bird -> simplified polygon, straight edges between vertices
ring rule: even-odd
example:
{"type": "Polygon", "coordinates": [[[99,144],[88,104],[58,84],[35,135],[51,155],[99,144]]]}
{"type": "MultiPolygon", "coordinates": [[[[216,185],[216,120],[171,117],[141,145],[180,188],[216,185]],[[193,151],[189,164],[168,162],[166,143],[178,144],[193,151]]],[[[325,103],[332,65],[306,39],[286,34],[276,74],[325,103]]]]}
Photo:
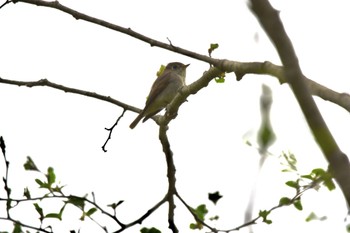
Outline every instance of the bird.
{"type": "Polygon", "coordinates": [[[131,130],[135,127],[143,117],[143,123],[166,107],[173,99],[176,95],[179,89],[186,85],[185,83],[186,73],[186,69],[190,64],[185,65],[179,62],[170,62],[165,68],[163,72],[154,82],[152,86],[149,94],[144,108],[130,125],[131,130]]]}

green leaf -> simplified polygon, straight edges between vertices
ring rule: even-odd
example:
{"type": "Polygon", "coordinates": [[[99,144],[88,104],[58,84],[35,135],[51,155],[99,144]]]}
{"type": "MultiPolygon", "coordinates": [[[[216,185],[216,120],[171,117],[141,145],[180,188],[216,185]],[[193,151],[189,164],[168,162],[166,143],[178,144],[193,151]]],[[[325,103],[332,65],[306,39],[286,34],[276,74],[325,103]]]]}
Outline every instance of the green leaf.
{"type": "Polygon", "coordinates": [[[86,217],[87,215],[89,217],[97,211],[97,209],[93,207],[94,208],[90,208],[86,213],[86,217]]]}
{"type": "Polygon", "coordinates": [[[216,77],[215,80],[216,83],[224,83],[225,82],[225,78],[223,77],[216,77]]]}
{"type": "Polygon", "coordinates": [[[55,184],[56,176],[54,172],[54,169],[51,167],[49,167],[47,173],[47,179],[49,187],[51,187],[54,182],[55,184]]]}
{"type": "Polygon", "coordinates": [[[290,187],[297,189],[299,188],[299,186],[298,182],[294,181],[287,181],[285,184],[290,187]]]}
{"type": "Polygon", "coordinates": [[[161,231],[153,227],[151,228],[147,228],[143,227],[140,231],[142,233],[161,233],[161,231]]]}
{"type": "Polygon", "coordinates": [[[72,204],[83,210],[84,210],[85,203],[85,199],[77,196],[69,196],[68,201],[67,199],[66,203],[72,204]]]}
{"type": "Polygon", "coordinates": [[[60,220],[62,220],[61,217],[62,216],[58,213],[48,213],[50,214],[46,214],[45,217],[46,218],[56,218],[60,220]]]}
{"type": "Polygon", "coordinates": [[[29,155],[28,157],[27,155],[27,160],[24,165],[25,170],[34,171],[36,171],[40,172],[40,171],[37,167],[34,162],[29,155]]]}
{"type": "Polygon", "coordinates": [[[15,222],[14,224],[14,228],[12,233],[21,233],[24,231],[22,231],[20,222],[15,222]]]}
{"type": "Polygon", "coordinates": [[[263,222],[267,224],[271,224],[272,222],[271,220],[267,219],[267,218],[270,213],[270,211],[265,210],[261,211],[260,209],[259,214],[259,216],[263,218],[263,222]]]}
{"type": "Polygon", "coordinates": [[[279,205],[282,205],[280,206],[285,205],[290,205],[291,203],[291,199],[287,197],[282,197],[279,202],[279,205]]]}
{"type": "Polygon", "coordinates": [[[34,203],[33,205],[34,205],[37,212],[39,213],[40,217],[39,218],[41,222],[43,221],[44,217],[43,211],[41,207],[40,207],[38,203],[34,203]]]}
{"type": "Polygon", "coordinates": [[[161,65],[159,69],[156,74],[158,78],[162,73],[163,73],[166,67],[167,66],[161,65]]]}
{"type": "Polygon", "coordinates": [[[209,193],[208,195],[208,199],[214,203],[216,206],[217,201],[222,198],[222,194],[221,196],[220,194],[218,191],[214,193],[209,193]]]}
{"type": "Polygon", "coordinates": [[[217,220],[219,219],[219,216],[217,215],[209,218],[210,221],[217,220]]]}
{"type": "Polygon", "coordinates": [[[208,212],[208,211],[205,204],[201,204],[203,205],[199,205],[195,210],[193,210],[197,216],[200,220],[204,221],[205,217],[205,216],[208,212]]]}
{"type": "Polygon", "coordinates": [[[117,203],[113,203],[106,206],[113,208],[114,209],[115,209],[121,204],[125,201],[123,200],[122,200],[117,203]]]}
{"type": "Polygon", "coordinates": [[[24,190],[24,191],[23,195],[28,199],[32,198],[31,197],[29,189],[26,187],[24,190]]]}
{"type": "Polygon", "coordinates": [[[303,211],[302,202],[301,204],[301,199],[298,199],[294,201],[293,204],[295,208],[301,211],[302,209],[303,211]]]}
{"type": "Polygon", "coordinates": [[[211,56],[212,52],[219,47],[219,44],[215,43],[211,43],[209,48],[208,51],[209,56],[211,56]]]}

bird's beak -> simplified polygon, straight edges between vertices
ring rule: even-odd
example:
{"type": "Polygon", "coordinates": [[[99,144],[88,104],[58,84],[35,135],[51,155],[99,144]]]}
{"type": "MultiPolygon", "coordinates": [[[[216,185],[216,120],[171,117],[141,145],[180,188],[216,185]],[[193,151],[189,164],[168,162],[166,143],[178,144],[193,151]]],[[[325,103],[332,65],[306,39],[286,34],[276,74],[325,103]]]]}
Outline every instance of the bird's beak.
{"type": "Polygon", "coordinates": [[[185,64],[185,68],[186,68],[191,64],[187,64],[186,66],[185,64]]]}

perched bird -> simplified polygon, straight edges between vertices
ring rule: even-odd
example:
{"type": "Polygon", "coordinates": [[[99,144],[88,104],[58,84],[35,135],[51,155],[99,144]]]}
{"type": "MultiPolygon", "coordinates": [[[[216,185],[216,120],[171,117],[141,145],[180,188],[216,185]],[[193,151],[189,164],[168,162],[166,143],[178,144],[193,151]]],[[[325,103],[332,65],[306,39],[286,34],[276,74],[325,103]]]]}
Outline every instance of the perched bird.
{"type": "Polygon", "coordinates": [[[143,118],[143,122],[144,122],[159,112],[167,106],[172,100],[176,95],[179,89],[185,85],[186,69],[190,64],[185,65],[179,62],[173,62],[168,64],[161,75],[157,78],[153,84],[148,97],[144,108],[130,125],[130,128],[133,129],[139,122],[143,118]]]}

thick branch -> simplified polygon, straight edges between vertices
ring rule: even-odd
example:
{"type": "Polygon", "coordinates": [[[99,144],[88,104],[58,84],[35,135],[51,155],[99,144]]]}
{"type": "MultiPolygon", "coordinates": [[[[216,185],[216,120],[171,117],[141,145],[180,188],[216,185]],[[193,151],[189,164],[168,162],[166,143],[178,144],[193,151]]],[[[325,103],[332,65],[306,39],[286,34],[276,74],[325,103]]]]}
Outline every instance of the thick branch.
{"type": "Polygon", "coordinates": [[[350,175],[350,164],[346,155],[342,153],[326,124],[316,105],[314,100],[311,96],[305,80],[299,65],[297,57],[292,44],[287,34],[279,17],[279,13],[273,9],[269,2],[266,0],[251,0],[252,5],[251,8],[256,15],[262,26],[274,44],[278,52],[284,67],[285,76],[288,83],[289,83],[304,114],[308,124],[316,140],[329,163],[332,172],[336,180],[340,186],[349,206],[350,203],[350,183],[349,179],[350,175]]]}

